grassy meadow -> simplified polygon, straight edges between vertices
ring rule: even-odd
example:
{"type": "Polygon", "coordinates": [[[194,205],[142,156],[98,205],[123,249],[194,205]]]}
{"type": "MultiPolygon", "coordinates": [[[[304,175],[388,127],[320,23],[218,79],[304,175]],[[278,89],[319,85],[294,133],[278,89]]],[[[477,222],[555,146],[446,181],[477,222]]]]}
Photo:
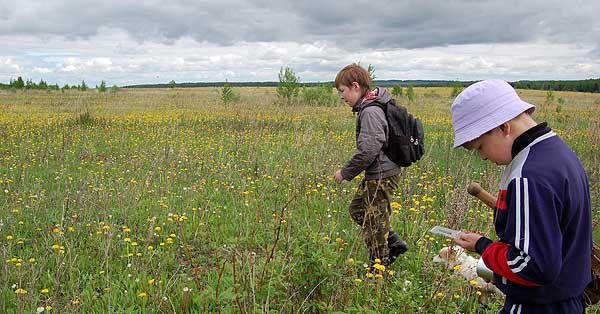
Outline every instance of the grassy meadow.
{"type": "MultiPolygon", "coordinates": [[[[501,169],[481,161],[476,153],[451,149],[453,138],[449,112],[451,88],[415,88],[416,102],[400,101],[425,122],[427,153],[417,165],[405,169],[393,206],[392,225],[412,248],[387,270],[384,278],[370,277],[363,268],[369,257],[359,232],[346,211],[358,179],[338,186],[331,175],[353,154],[355,119],[347,106],[327,107],[280,104],[274,88],[234,88],[241,98],[234,103],[222,104],[217,88],[190,89],[138,89],[104,93],[68,91],[64,92],[0,91],[0,313],[496,313],[503,300],[482,295],[478,288],[431,260],[449,241],[426,231],[436,225],[479,231],[493,237],[491,211],[465,193],[468,182],[476,181],[489,191],[496,191],[501,169]]],[[[554,92],[555,99],[548,104],[546,91],[520,91],[522,98],[538,106],[534,119],[547,122],[579,154],[590,178],[594,222],[600,218],[600,94],[554,92]]],[[[587,313],[595,313],[600,307],[592,307],[587,313]]]]}

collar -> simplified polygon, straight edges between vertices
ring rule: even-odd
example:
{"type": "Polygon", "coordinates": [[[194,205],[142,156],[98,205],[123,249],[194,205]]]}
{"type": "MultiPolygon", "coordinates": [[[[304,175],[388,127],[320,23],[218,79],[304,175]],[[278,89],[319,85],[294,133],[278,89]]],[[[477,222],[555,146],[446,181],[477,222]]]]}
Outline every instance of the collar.
{"type": "Polygon", "coordinates": [[[536,139],[552,130],[547,126],[547,122],[543,122],[529,129],[517,137],[514,142],[512,146],[511,154],[513,159],[519,152],[525,148],[536,139]]]}

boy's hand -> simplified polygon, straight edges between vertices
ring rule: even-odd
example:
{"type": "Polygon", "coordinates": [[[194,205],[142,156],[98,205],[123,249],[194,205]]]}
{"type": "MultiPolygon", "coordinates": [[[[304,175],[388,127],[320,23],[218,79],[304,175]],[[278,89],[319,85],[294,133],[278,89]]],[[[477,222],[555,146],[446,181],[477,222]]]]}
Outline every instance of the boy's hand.
{"type": "Polygon", "coordinates": [[[345,180],[344,179],[341,173],[341,169],[338,169],[334,174],[334,178],[337,183],[341,183],[345,180]]]}
{"type": "Polygon", "coordinates": [[[467,231],[464,231],[459,233],[453,238],[454,242],[465,249],[469,251],[475,252],[476,251],[475,246],[477,242],[482,236],[482,235],[476,233],[472,233],[467,231]]]}

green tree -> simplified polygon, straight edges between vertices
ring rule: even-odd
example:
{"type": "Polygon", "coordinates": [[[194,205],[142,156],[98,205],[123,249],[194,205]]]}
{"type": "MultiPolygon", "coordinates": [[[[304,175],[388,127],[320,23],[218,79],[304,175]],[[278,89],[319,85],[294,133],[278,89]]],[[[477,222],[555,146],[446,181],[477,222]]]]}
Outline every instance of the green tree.
{"type": "Polygon", "coordinates": [[[106,84],[104,80],[102,80],[100,86],[98,87],[98,91],[101,92],[106,92],[107,90],[106,84]]]}
{"type": "Polygon", "coordinates": [[[286,66],[285,69],[282,66],[279,73],[279,83],[277,89],[277,94],[282,98],[286,99],[286,102],[289,103],[298,96],[300,87],[300,78],[296,75],[292,69],[286,66]]]}
{"type": "Polygon", "coordinates": [[[394,97],[401,97],[403,94],[403,90],[401,85],[399,84],[395,84],[394,86],[393,84],[392,90],[391,92],[394,97]]]}
{"type": "Polygon", "coordinates": [[[38,90],[39,89],[45,90],[48,89],[48,84],[42,79],[41,79],[37,86],[38,90]]]}
{"type": "Polygon", "coordinates": [[[227,104],[234,101],[238,99],[238,97],[232,87],[230,83],[226,80],[223,86],[220,90],[221,99],[225,105],[226,104],[227,104]]]}
{"type": "Polygon", "coordinates": [[[406,95],[409,101],[412,102],[415,100],[415,96],[412,83],[411,85],[410,83],[407,88],[406,95]]]}
{"type": "Polygon", "coordinates": [[[464,86],[463,85],[460,81],[456,81],[453,85],[453,89],[451,93],[451,98],[455,98],[457,96],[464,90],[464,86]]]}
{"type": "Polygon", "coordinates": [[[86,84],[84,80],[82,80],[82,82],[80,86],[79,85],[79,90],[83,91],[87,91],[88,90],[88,86],[86,84]]]}
{"type": "Polygon", "coordinates": [[[375,73],[374,75],[375,70],[374,66],[371,64],[370,63],[367,69],[368,72],[372,83],[373,81],[374,83],[375,77],[376,79],[375,73]]]}
{"type": "Polygon", "coordinates": [[[25,83],[21,76],[19,76],[15,82],[14,80],[12,86],[17,89],[23,89],[25,87],[25,83]]]}
{"type": "Polygon", "coordinates": [[[168,88],[175,88],[176,86],[176,82],[173,80],[171,80],[168,85],[168,88]]]}
{"type": "Polygon", "coordinates": [[[554,96],[553,91],[549,89],[548,91],[547,89],[546,98],[546,103],[549,104],[553,102],[554,100],[554,96]]]}

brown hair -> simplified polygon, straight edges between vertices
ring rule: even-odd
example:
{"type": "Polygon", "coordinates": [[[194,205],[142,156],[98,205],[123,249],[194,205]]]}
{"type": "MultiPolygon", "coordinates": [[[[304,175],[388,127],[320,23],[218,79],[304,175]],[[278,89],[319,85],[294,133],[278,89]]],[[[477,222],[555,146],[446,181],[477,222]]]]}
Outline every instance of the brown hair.
{"type": "Polygon", "coordinates": [[[357,82],[361,88],[364,94],[371,89],[371,79],[369,74],[367,70],[366,70],[358,64],[354,63],[346,66],[341,70],[337,73],[334,84],[337,89],[342,85],[350,87],[353,82],[357,82]]]}

